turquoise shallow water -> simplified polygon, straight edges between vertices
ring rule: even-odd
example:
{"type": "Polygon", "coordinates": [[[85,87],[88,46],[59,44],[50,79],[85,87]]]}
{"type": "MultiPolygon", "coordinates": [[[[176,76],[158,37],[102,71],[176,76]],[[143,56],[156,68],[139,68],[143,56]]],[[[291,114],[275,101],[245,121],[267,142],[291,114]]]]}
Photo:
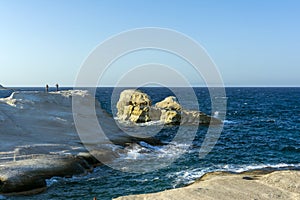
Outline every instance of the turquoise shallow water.
{"type": "MultiPolygon", "coordinates": [[[[124,195],[152,192],[183,186],[197,179],[207,172],[221,170],[239,172],[247,170],[264,168],[289,169],[300,169],[300,88],[226,88],[227,100],[227,113],[223,131],[212,151],[204,159],[199,159],[199,151],[207,130],[206,126],[199,127],[195,138],[187,151],[170,165],[162,169],[147,173],[128,173],[115,170],[105,166],[99,167],[92,173],[84,177],[62,178],[54,177],[48,181],[48,190],[40,195],[21,197],[10,197],[6,199],[91,199],[95,196],[99,199],[108,199],[124,195]]],[[[155,147],[142,143],[130,146],[121,158],[131,160],[136,160],[136,169],[147,169],[160,164],[156,158],[171,159],[179,152],[180,154],[186,148],[185,137],[173,144],[171,148],[165,149],[155,147]]],[[[118,99],[111,99],[112,88],[98,88],[97,97],[104,109],[111,113],[117,112],[111,107],[118,99]]],[[[211,104],[207,88],[194,88],[201,110],[210,114],[211,104]]],[[[161,100],[166,96],[173,95],[171,91],[165,88],[142,88],[143,91],[150,95],[154,103],[161,100]]],[[[178,131],[179,126],[166,126],[155,137],[166,142],[171,141],[178,131]]],[[[32,90],[43,90],[43,88],[25,88],[32,90]]],[[[189,130],[188,127],[184,129],[188,136],[189,130]]],[[[184,94],[185,89],[181,87],[180,92],[184,94]]],[[[194,104],[189,107],[194,108],[194,104]]]]}

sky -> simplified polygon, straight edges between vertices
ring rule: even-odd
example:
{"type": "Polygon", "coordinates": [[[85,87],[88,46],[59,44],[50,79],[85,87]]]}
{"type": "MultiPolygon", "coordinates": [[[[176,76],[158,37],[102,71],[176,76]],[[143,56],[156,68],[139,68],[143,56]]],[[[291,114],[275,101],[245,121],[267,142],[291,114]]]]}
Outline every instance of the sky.
{"type": "MultiPolygon", "coordinates": [[[[155,0],[125,0],[100,0],[96,1],[88,0],[0,0],[0,84],[10,87],[23,86],[42,86],[46,84],[53,85],[58,82],[61,86],[73,86],[78,73],[84,61],[97,46],[108,38],[121,32],[132,29],[147,27],[158,27],[171,29],[182,33],[194,39],[205,49],[218,68],[224,82],[225,86],[300,86],[300,1],[294,0],[263,0],[228,1],[210,0],[181,1],[155,0]]],[[[192,84],[197,85],[201,82],[193,78],[193,72],[187,72],[187,78],[192,80],[192,84]]],[[[118,71],[118,66],[106,77],[109,80],[114,73],[118,71]]],[[[183,64],[178,61],[179,68],[183,64]]],[[[114,84],[108,80],[107,84],[114,84]]]]}

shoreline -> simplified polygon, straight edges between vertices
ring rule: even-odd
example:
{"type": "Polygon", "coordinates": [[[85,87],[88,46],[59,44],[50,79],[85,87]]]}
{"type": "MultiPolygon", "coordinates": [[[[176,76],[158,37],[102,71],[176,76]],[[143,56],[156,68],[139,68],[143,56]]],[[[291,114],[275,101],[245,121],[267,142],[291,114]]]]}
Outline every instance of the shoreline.
{"type": "Polygon", "coordinates": [[[283,199],[300,199],[300,170],[296,169],[286,170],[275,169],[273,170],[269,169],[265,170],[254,170],[237,173],[226,172],[222,171],[210,172],[205,174],[195,182],[181,188],[171,189],[154,193],[143,194],[123,196],[113,199],[118,200],[148,200],[169,199],[173,200],[190,199],[202,200],[207,199],[216,200],[220,199],[224,200],[241,199],[283,199]]]}

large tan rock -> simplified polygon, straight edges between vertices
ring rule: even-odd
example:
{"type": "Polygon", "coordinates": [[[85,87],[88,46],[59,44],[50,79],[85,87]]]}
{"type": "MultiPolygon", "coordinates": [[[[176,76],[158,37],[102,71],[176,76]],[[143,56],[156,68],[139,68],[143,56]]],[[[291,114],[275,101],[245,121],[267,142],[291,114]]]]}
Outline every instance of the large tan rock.
{"type": "Polygon", "coordinates": [[[169,110],[173,110],[180,111],[182,108],[178,101],[177,102],[177,98],[173,96],[168,96],[170,97],[167,97],[163,100],[155,104],[155,107],[160,109],[169,110]]]}
{"type": "Polygon", "coordinates": [[[181,111],[182,107],[181,106],[177,100],[177,98],[173,96],[168,96],[170,97],[167,97],[163,100],[155,104],[155,108],[160,109],[161,111],[160,121],[161,121],[165,124],[180,124],[181,120],[181,111]]]}
{"type": "Polygon", "coordinates": [[[129,120],[136,123],[140,123],[147,122],[151,120],[149,114],[150,107],[152,102],[151,101],[148,95],[138,90],[134,90],[130,89],[128,90],[124,90],[120,95],[119,101],[117,103],[117,107],[118,111],[117,115],[119,119],[124,120],[129,120]]]}

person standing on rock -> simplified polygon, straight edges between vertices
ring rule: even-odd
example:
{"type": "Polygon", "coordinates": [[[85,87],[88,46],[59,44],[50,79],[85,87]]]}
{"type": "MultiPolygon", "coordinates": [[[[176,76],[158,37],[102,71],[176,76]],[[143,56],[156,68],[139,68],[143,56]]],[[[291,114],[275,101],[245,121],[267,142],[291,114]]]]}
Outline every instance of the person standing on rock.
{"type": "Polygon", "coordinates": [[[56,91],[59,91],[59,86],[57,82],[56,87],[56,91]]]}
{"type": "Polygon", "coordinates": [[[50,91],[49,90],[49,87],[47,83],[46,85],[46,92],[50,91]]]}

